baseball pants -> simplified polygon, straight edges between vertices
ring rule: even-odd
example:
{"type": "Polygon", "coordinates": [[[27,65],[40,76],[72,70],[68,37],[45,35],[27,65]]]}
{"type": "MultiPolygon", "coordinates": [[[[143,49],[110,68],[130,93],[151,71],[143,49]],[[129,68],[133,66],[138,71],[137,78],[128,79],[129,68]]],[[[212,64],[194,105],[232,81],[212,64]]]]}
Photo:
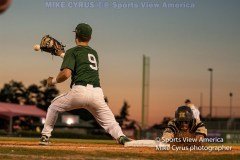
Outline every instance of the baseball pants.
{"type": "Polygon", "coordinates": [[[97,121],[105,130],[107,132],[114,138],[117,139],[121,136],[125,136],[124,135],[118,123],[117,123],[113,114],[106,102],[105,103],[103,92],[101,88],[99,87],[94,87],[91,85],[84,86],[80,85],[73,85],[72,89],[67,93],[59,96],[54,99],[48,109],[46,119],[43,130],[42,131],[42,135],[46,135],[46,136],[50,137],[55,124],[58,117],[58,113],[75,109],[82,108],[86,109],[94,116],[97,121]]]}

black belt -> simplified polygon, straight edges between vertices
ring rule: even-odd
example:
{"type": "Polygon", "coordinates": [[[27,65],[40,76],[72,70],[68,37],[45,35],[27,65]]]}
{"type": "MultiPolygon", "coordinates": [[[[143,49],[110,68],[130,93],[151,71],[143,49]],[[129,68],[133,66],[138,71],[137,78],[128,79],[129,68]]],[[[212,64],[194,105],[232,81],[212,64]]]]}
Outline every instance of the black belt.
{"type": "Polygon", "coordinates": [[[100,87],[100,84],[91,84],[84,82],[77,82],[73,84],[76,85],[80,85],[84,86],[91,85],[94,87],[100,87]]]}

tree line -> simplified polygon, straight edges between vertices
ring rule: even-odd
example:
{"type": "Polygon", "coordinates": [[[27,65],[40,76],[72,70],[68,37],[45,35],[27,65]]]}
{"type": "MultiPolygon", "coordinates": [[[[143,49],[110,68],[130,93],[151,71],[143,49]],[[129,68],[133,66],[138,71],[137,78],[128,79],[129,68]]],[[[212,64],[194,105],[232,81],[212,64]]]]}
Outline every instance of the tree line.
{"type": "MultiPolygon", "coordinates": [[[[59,90],[55,87],[57,86],[52,86],[50,87],[46,86],[46,79],[41,80],[38,84],[32,84],[28,86],[25,86],[22,82],[13,80],[12,79],[9,83],[5,83],[1,89],[0,90],[0,102],[4,102],[17,104],[24,105],[36,105],[37,107],[46,111],[54,98],[60,94],[59,90]]],[[[129,111],[130,105],[126,102],[128,101],[124,101],[119,114],[115,116],[116,119],[122,128],[138,128],[139,126],[135,120],[128,119],[129,115],[129,111]]],[[[72,114],[78,115],[84,120],[86,121],[93,120],[94,126],[99,127],[97,123],[91,113],[84,109],[76,109],[68,112],[72,114]]],[[[108,100],[106,97],[105,100],[108,104],[108,100]]]]}
{"type": "Polygon", "coordinates": [[[48,107],[51,103],[52,99],[56,97],[59,93],[59,91],[55,86],[49,87],[46,86],[46,81],[45,79],[41,81],[40,80],[40,84],[32,84],[26,87],[22,82],[18,81],[12,80],[8,83],[5,83],[0,91],[0,101],[3,102],[18,104],[25,105],[36,105],[37,107],[42,109],[46,111],[48,107]]]}

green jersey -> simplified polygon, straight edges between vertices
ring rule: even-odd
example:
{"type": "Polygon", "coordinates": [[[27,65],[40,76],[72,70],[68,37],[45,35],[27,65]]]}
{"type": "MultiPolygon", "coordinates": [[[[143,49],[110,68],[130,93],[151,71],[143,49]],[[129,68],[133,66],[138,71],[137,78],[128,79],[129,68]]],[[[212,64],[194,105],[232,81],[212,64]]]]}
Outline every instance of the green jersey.
{"type": "Polygon", "coordinates": [[[97,52],[90,47],[88,46],[76,46],[66,51],[61,68],[61,70],[65,69],[66,68],[70,69],[72,72],[72,79],[70,88],[73,84],[78,85],[82,85],[87,86],[85,85],[90,84],[96,87],[100,87],[100,82],[98,69],[98,57],[97,52]]]}

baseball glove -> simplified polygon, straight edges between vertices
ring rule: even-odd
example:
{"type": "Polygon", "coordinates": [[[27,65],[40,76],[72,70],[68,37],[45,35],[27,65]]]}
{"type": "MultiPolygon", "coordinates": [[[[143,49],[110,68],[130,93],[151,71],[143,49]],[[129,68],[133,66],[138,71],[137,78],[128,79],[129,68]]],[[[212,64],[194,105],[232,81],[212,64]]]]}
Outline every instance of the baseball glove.
{"type": "Polygon", "coordinates": [[[44,51],[52,54],[53,55],[58,56],[62,55],[60,54],[65,52],[64,48],[65,46],[61,43],[55,39],[48,35],[47,35],[43,37],[41,41],[40,46],[41,51],[44,51]]]}

